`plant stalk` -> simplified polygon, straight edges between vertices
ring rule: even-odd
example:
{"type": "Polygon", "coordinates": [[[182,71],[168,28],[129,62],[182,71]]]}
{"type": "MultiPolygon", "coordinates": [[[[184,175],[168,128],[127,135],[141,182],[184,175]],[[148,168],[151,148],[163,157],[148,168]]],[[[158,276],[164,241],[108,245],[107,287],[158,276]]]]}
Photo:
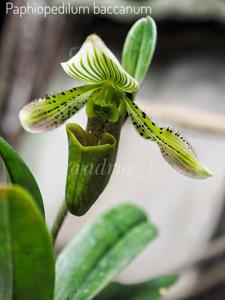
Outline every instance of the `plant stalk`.
{"type": "Polygon", "coordinates": [[[65,201],[64,200],[58,212],[53,224],[51,231],[52,239],[54,244],[55,244],[59,231],[68,213],[68,209],[65,201]]]}

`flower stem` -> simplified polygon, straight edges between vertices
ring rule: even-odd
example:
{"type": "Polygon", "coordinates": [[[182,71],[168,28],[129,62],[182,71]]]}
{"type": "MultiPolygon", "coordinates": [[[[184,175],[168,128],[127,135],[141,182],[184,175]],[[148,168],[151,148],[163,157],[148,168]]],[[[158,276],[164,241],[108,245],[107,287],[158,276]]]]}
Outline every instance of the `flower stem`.
{"type": "Polygon", "coordinates": [[[56,240],[61,227],[68,213],[68,209],[65,201],[63,201],[63,203],[60,208],[54,221],[51,231],[52,239],[54,244],[56,240]]]}

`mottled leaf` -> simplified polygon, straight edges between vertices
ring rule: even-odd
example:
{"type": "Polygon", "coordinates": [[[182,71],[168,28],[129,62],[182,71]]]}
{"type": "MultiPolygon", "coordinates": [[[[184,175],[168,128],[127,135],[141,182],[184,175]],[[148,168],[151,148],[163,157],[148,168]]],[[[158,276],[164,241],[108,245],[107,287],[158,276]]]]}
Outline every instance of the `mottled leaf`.
{"type": "Polygon", "coordinates": [[[70,76],[81,81],[90,83],[101,84],[106,84],[112,86],[116,89],[122,91],[131,93],[137,90],[138,86],[137,81],[128,74],[122,67],[117,59],[114,55],[106,46],[103,42],[98,36],[93,34],[93,35],[88,36],[86,40],[77,54],[68,61],[61,64],[65,72],[70,76]]]}
{"type": "Polygon", "coordinates": [[[9,300],[53,300],[54,284],[54,258],[52,242],[43,219],[32,198],[25,190],[17,186],[13,186],[5,187],[1,186],[0,189],[0,299],[9,300]]]}
{"type": "Polygon", "coordinates": [[[140,251],[144,249],[148,243],[156,237],[157,233],[155,226],[148,222],[146,217],[142,210],[132,205],[123,205],[112,209],[99,217],[92,223],[85,227],[71,243],[62,251],[57,260],[56,265],[56,279],[55,300],[88,300],[92,299],[122,271],[140,251]]]}
{"type": "Polygon", "coordinates": [[[207,168],[202,165],[198,159],[192,147],[188,141],[175,130],[168,128],[160,127],[155,124],[139,107],[128,98],[124,98],[127,106],[127,110],[138,133],[145,138],[150,140],[156,142],[160,148],[162,154],[166,161],[173,167],[178,171],[184,175],[194,178],[199,179],[203,179],[208,177],[212,175],[207,168]]]}
{"type": "Polygon", "coordinates": [[[0,138],[0,156],[4,162],[4,166],[7,172],[6,173],[7,180],[10,180],[11,183],[20,185],[30,192],[43,215],[44,215],[44,207],[42,198],[40,190],[36,181],[30,170],[23,160],[10,145],[2,138],[0,138]]]}

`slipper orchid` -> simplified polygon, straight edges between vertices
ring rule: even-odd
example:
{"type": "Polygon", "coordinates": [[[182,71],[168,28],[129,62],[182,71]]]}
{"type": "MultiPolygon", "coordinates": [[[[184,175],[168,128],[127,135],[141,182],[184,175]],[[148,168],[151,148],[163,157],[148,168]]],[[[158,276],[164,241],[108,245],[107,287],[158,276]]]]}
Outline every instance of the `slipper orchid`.
{"type": "Polygon", "coordinates": [[[202,179],[212,175],[199,161],[190,143],[175,130],[158,126],[129,98],[129,94],[133,94],[138,90],[139,86],[138,82],[124,70],[117,59],[97,35],[90,35],[86,40],[77,54],[68,61],[62,64],[64,71],[70,76],[75,79],[86,83],[86,85],[77,87],[57,94],[33,101],[22,109],[19,115],[20,121],[25,130],[32,132],[43,132],[58,127],[71,117],[87,103],[87,114],[89,118],[98,117],[115,124],[119,118],[127,112],[131,119],[134,126],[139,134],[145,138],[157,143],[165,160],[177,170],[187,176],[202,179]]]}

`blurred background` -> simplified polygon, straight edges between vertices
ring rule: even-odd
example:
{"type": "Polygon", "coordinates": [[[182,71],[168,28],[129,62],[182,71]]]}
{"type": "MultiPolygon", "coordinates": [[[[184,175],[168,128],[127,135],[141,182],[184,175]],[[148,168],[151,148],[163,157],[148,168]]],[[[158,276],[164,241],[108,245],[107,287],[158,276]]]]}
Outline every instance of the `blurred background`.
{"type": "MultiPolygon", "coordinates": [[[[158,42],[156,52],[148,74],[136,99],[140,105],[156,122],[178,128],[190,140],[203,163],[214,173],[213,177],[203,181],[196,181],[182,176],[165,163],[156,145],[148,142],[138,136],[128,120],[123,127],[117,163],[110,183],[97,202],[83,218],[68,217],[58,238],[58,248],[63,247],[73,235],[94,217],[110,207],[123,202],[133,202],[144,208],[149,216],[161,231],[157,241],[146,249],[121,275],[119,279],[124,282],[135,282],[170,272],[178,272],[182,274],[180,281],[171,291],[165,299],[214,300],[225,300],[225,294],[225,154],[225,55],[225,2],[221,0],[177,0],[127,1],[123,0],[107,1],[95,1],[95,5],[134,6],[150,6],[158,28],[158,42]]],[[[79,84],[67,76],[60,67],[60,62],[67,60],[78,51],[86,36],[94,32],[98,34],[120,59],[124,40],[129,29],[135,21],[143,15],[127,14],[116,15],[92,13],[93,1],[30,0],[31,5],[61,5],[66,2],[75,8],[82,5],[90,7],[90,14],[50,15],[45,18],[42,14],[25,14],[21,17],[13,13],[6,14],[6,6],[2,11],[0,26],[0,134],[17,149],[28,164],[36,177],[44,197],[48,224],[51,225],[64,196],[67,159],[67,142],[65,126],[49,133],[32,135],[24,132],[20,127],[17,115],[23,105],[35,98],[73,87],[79,84]]],[[[86,121],[84,110],[71,119],[85,127],[86,121]]],[[[27,6],[27,0],[13,0],[13,6],[27,6]]]]}

